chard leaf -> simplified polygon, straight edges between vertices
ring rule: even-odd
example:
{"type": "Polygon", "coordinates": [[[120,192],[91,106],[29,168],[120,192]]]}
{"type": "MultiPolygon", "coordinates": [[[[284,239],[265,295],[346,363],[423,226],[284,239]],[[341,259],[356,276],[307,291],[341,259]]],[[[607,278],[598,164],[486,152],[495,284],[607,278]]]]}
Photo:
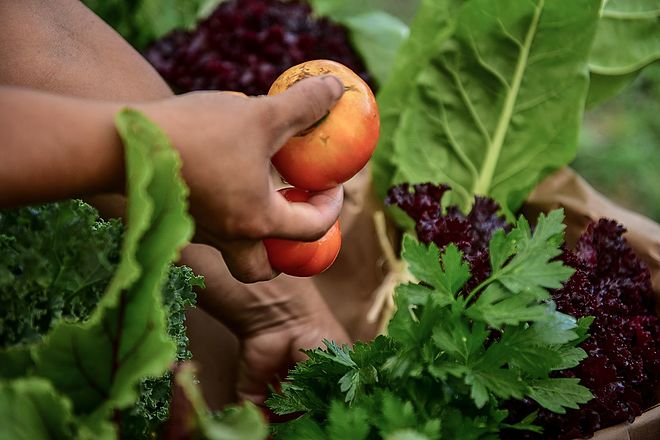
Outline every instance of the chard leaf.
{"type": "Polygon", "coordinates": [[[589,67],[592,72],[604,75],[621,75],[633,72],[660,58],[660,4],[655,0],[607,0],[604,5],[589,59],[589,67]]]}
{"type": "Polygon", "coordinates": [[[577,409],[579,404],[586,403],[594,397],[587,388],[579,384],[580,379],[574,378],[551,378],[532,381],[528,395],[542,406],[556,413],[563,414],[566,412],[566,408],[577,409]]]}
{"type": "Polygon", "coordinates": [[[408,97],[390,150],[383,149],[399,172],[398,179],[412,183],[432,181],[447,183],[452,187],[451,202],[467,209],[475,195],[487,195],[499,202],[509,214],[517,210],[533,187],[550,172],[568,163],[575,155],[578,131],[588,86],[587,61],[598,18],[600,0],[538,0],[521,2],[517,0],[473,0],[464,3],[456,19],[456,29],[451,38],[435,49],[430,61],[416,77],[414,86],[406,89],[408,97]]]}
{"type": "Polygon", "coordinates": [[[590,74],[590,79],[589,92],[585,108],[590,109],[596,106],[621,92],[633,82],[637,77],[640,71],[636,71],[631,73],[620,75],[603,75],[592,72],[590,74]]]}
{"type": "Polygon", "coordinates": [[[0,438],[5,439],[24,440],[69,439],[74,437],[74,420],[70,401],[56,391],[48,381],[40,378],[24,378],[6,382],[0,381],[0,438]]]}
{"type": "Polygon", "coordinates": [[[388,79],[382,86],[377,97],[381,123],[379,143],[372,158],[373,181],[380,198],[384,198],[393,181],[397,166],[393,159],[395,141],[401,116],[408,105],[411,90],[418,75],[452,32],[454,24],[454,16],[459,4],[456,0],[422,0],[417,13],[410,27],[409,37],[402,43],[395,57],[388,79]]]}
{"type": "Polygon", "coordinates": [[[391,70],[397,50],[408,35],[409,29],[401,20],[383,11],[373,11],[348,17],[338,20],[349,29],[351,41],[364,60],[368,70],[379,84],[385,83],[391,70]]]}
{"type": "Polygon", "coordinates": [[[400,19],[384,11],[375,9],[365,2],[357,2],[350,0],[309,0],[316,15],[327,17],[343,25],[347,28],[352,45],[363,59],[368,71],[379,85],[383,84],[387,79],[393,65],[395,56],[399,48],[408,35],[409,29],[400,19]]]}
{"type": "Polygon", "coordinates": [[[37,374],[50,380],[58,391],[71,399],[74,412],[89,424],[105,419],[111,409],[127,407],[136,397],[136,385],[142,377],[162,375],[175,358],[176,348],[167,335],[160,291],[170,263],[192,235],[193,223],[186,211],[187,188],[179,176],[180,160],[162,131],[138,112],[126,108],[118,114],[116,120],[118,130],[125,146],[128,201],[127,216],[128,222],[121,253],[121,261],[98,307],[84,324],[61,323],[34,349],[37,374]]]}
{"type": "Polygon", "coordinates": [[[631,82],[644,67],[660,59],[660,6],[656,0],[605,0],[589,60],[591,79],[587,104],[590,108],[614,95],[631,82]]]}

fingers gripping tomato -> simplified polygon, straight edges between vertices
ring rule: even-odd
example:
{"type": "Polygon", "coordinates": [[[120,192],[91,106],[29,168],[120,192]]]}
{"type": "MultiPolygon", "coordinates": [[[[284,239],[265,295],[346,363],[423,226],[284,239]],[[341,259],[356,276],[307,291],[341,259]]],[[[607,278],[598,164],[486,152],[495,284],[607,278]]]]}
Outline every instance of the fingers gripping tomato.
{"type": "Polygon", "coordinates": [[[274,95],[282,92],[297,82],[307,77],[331,74],[337,77],[344,86],[345,92],[328,114],[313,126],[290,139],[272,158],[272,163],[284,179],[293,186],[304,189],[317,191],[331,188],[348,180],[367,164],[378,142],[380,123],[377,105],[373,93],[365,82],[348,68],[337,62],[326,60],[313,60],[291,67],[276,79],[269,91],[269,95],[274,95]]]}
{"type": "MultiPolygon", "coordinates": [[[[294,276],[305,277],[315,275],[322,272],[331,266],[338,254],[341,246],[341,237],[339,223],[337,220],[322,238],[312,242],[305,242],[281,239],[265,239],[264,243],[270,264],[275,270],[294,276]]],[[[292,202],[306,202],[311,195],[306,191],[295,188],[287,188],[280,191],[286,199],[292,202]]]]}

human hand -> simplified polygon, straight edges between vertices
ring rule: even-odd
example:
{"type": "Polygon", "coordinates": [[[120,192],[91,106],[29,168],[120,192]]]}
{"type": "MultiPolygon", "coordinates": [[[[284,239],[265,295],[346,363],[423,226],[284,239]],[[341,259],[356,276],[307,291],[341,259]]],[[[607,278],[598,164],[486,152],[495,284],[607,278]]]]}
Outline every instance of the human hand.
{"type": "Polygon", "coordinates": [[[288,368],[306,357],[299,349],[320,346],[323,339],[333,340],[341,344],[349,343],[349,337],[330,311],[311,279],[282,276],[267,282],[245,285],[232,278],[222,260],[222,255],[214,248],[206,245],[192,244],[183,250],[180,262],[189,265],[196,272],[205,276],[206,289],[198,293],[198,304],[204,311],[217,319],[234,332],[240,340],[240,352],[237,391],[239,398],[262,404],[267,394],[268,385],[285,377],[288,368]]]}
{"type": "Polygon", "coordinates": [[[343,86],[335,77],[326,76],[304,79],[278,96],[247,98],[219,92],[197,92],[161,101],[141,104],[137,106],[156,121],[169,135],[183,160],[183,176],[190,188],[190,210],[196,221],[197,229],[196,239],[212,245],[221,251],[231,273],[239,280],[249,282],[271,279],[275,276],[271,268],[262,242],[262,238],[273,237],[308,241],[320,238],[332,225],[338,216],[342,203],[343,194],[341,186],[317,193],[305,203],[290,203],[277,193],[270,178],[270,158],[290,137],[307,128],[326,114],[343,92],[343,86]]]}

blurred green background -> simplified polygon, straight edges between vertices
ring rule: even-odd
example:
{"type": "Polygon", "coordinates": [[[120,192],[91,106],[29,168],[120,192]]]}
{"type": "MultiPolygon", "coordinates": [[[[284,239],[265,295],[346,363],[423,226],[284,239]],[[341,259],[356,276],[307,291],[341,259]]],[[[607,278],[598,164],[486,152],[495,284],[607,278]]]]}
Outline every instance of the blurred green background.
{"type": "Polygon", "coordinates": [[[656,62],[645,69],[632,84],[616,97],[587,112],[580,139],[580,146],[577,157],[572,165],[574,169],[602,193],[623,206],[634,210],[660,222],[660,63],[656,62]]]}

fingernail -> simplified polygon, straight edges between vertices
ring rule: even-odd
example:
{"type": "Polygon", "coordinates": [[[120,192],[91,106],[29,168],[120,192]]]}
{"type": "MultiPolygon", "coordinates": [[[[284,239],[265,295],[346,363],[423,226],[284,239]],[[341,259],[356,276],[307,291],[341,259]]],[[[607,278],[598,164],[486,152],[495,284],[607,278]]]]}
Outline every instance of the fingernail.
{"type": "Polygon", "coordinates": [[[344,87],[340,80],[336,77],[332,75],[326,75],[321,78],[329,84],[330,84],[332,92],[333,97],[336,101],[343,95],[344,91],[344,87]]]}

